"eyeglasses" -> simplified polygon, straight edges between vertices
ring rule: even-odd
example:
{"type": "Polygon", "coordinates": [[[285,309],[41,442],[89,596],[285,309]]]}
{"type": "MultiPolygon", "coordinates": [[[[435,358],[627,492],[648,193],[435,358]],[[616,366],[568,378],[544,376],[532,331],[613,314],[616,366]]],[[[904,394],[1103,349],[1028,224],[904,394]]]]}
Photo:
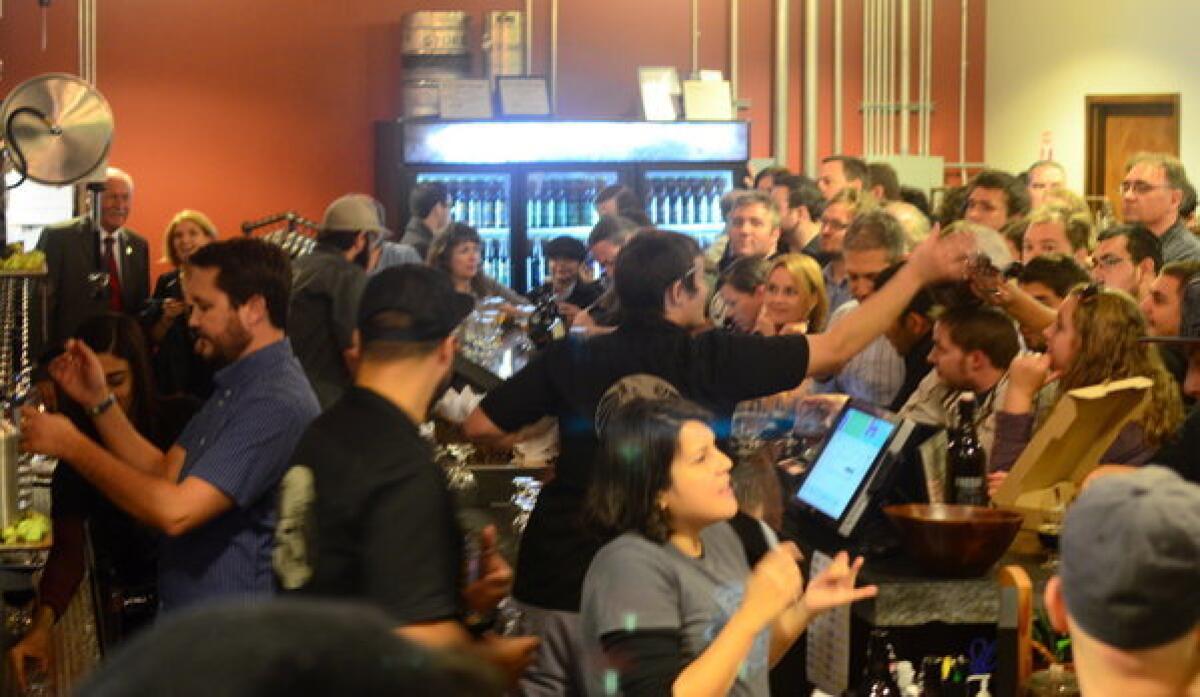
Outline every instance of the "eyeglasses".
{"type": "Polygon", "coordinates": [[[850,223],[846,223],[831,219],[822,219],[821,222],[822,226],[830,228],[833,232],[844,231],[850,227],[850,223]]]}
{"type": "Polygon", "coordinates": [[[1127,194],[1131,192],[1138,196],[1145,195],[1156,189],[1161,189],[1172,188],[1168,185],[1154,185],[1141,180],[1135,180],[1133,181],[1123,181],[1120,185],[1120,190],[1122,194],[1127,194]]]}

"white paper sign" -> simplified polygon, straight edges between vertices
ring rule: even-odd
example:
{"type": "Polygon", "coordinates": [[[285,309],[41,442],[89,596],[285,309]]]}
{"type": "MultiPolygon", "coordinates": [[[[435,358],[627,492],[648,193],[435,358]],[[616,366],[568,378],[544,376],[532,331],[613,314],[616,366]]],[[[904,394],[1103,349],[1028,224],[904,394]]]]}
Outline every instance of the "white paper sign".
{"type": "Polygon", "coordinates": [[[449,80],[442,83],[439,92],[439,106],[441,118],[468,119],[484,119],[493,117],[491,98],[490,81],[485,79],[465,79],[461,80],[449,80]]]}

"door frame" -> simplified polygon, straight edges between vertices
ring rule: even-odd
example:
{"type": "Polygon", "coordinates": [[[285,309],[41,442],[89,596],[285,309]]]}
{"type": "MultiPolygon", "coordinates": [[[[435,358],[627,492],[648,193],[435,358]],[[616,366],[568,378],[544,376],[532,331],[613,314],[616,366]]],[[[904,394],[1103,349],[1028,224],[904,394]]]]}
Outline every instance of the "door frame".
{"type": "Polygon", "coordinates": [[[1159,94],[1109,95],[1089,95],[1085,96],[1086,112],[1086,162],[1085,195],[1106,195],[1104,188],[1104,171],[1105,147],[1103,121],[1108,107],[1139,105],[1168,105],[1172,110],[1176,141],[1182,148],[1181,133],[1181,93],[1164,93],[1159,94]]]}

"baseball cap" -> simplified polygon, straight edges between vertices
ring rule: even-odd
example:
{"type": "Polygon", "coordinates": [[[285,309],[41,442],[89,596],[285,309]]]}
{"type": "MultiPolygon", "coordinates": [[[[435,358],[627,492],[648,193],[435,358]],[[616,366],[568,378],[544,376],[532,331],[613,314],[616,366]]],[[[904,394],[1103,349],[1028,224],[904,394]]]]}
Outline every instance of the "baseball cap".
{"type": "Polygon", "coordinates": [[[449,276],[445,272],[417,264],[407,264],[386,269],[371,277],[365,288],[360,302],[358,324],[364,344],[377,340],[408,341],[412,342],[438,340],[449,336],[474,308],[474,297],[455,290],[449,276]],[[404,326],[380,327],[371,321],[377,314],[388,311],[402,312],[411,320],[404,326]]]}
{"type": "Polygon", "coordinates": [[[333,201],[326,210],[320,228],[320,233],[369,231],[382,235],[390,235],[390,230],[383,225],[383,206],[371,196],[364,194],[347,194],[333,201]]]}
{"type": "Polygon", "coordinates": [[[581,262],[585,260],[587,255],[587,249],[583,242],[573,237],[567,236],[559,236],[546,243],[544,247],[545,256],[549,259],[568,259],[581,262]]]}
{"type": "Polygon", "coordinates": [[[1181,312],[1180,335],[1174,336],[1144,337],[1140,341],[1148,342],[1174,344],[1200,344],[1200,274],[1193,274],[1184,287],[1181,305],[1181,312]]]}
{"type": "Polygon", "coordinates": [[[1145,466],[1130,474],[1099,477],[1068,510],[1061,536],[1061,588],[1071,618],[1088,634],[1115,648],[1133,650],[1160,646],[1185,634],[1200,622],[1200,486],[1186,482],[1172,470],[1158,466],[1145,466]]]}

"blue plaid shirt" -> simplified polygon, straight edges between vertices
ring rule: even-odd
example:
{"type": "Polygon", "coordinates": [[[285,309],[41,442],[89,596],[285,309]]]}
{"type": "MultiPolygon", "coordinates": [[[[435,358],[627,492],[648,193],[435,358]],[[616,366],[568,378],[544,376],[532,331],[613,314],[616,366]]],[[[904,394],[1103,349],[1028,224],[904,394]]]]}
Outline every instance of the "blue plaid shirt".
{"type": "Polygon", "coordinates": [[[286,338],[244,357],[214,374],[215,391],[185,429],[177,443],[187,451],[179,480],[197,476],[226,494],[234,503],[233,507],[194,529],[176,537],[164,537],[160,561],[159,593],[164,612],[226,596],[270,595],[276,589],[271,560],[273,532],[275,526],[277,487],[300,435],[319,412],[317,400],[286,338]]]}

